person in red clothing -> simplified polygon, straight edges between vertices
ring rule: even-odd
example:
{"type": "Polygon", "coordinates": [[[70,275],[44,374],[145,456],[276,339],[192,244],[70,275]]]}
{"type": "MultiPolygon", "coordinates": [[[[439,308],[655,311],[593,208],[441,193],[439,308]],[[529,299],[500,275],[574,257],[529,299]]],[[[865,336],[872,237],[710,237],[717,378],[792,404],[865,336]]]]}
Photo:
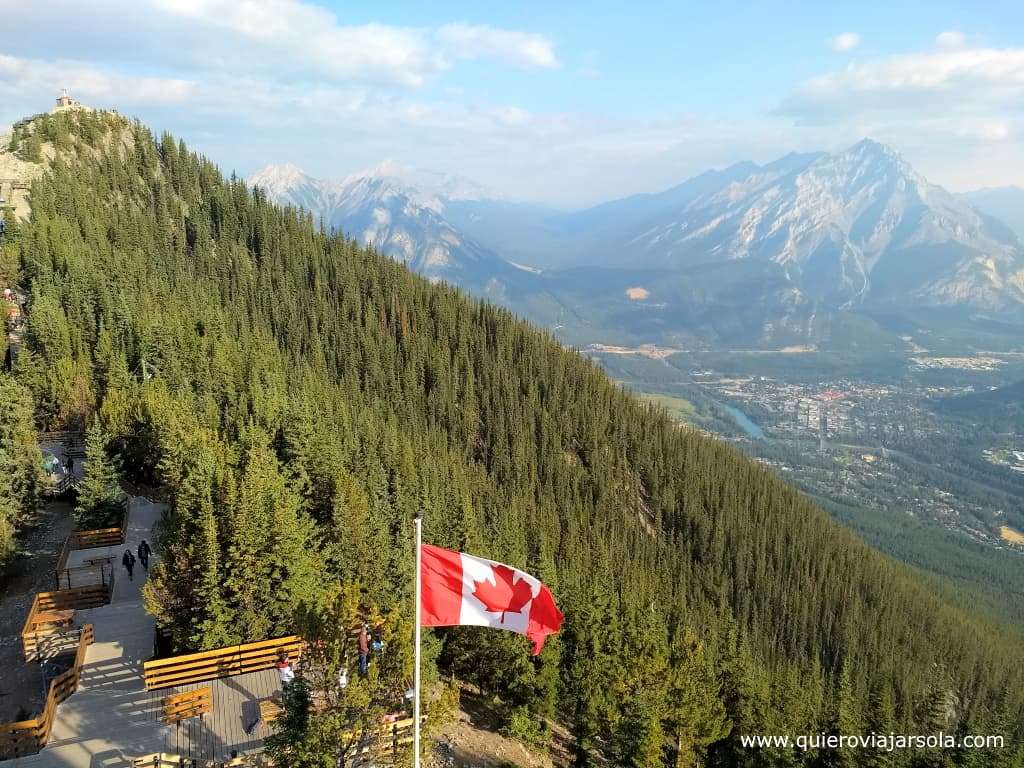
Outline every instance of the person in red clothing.
{"type": "Polygon", "coordinates": [[[276,667],[279,674],[280,680],[283,688],[286,688],[294,679],[295,675],[290,660],[285,652],[282,651],[279,655],[276,663],[276,667]]]}
{"type": "Polygon", "coordinates": [[[360,675],[365,677],[368,673],[369,640],[368,625],[364,622],[360,629],[358,640],[359,664],[359,669],[360,675]]]}

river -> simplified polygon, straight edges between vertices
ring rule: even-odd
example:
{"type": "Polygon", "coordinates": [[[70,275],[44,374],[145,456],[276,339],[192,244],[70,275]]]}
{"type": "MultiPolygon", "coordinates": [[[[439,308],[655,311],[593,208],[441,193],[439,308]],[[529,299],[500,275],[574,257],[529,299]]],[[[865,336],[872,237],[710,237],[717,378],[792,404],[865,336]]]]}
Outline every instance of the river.
{"type": "Polygon", "coordinates": [[[763,439],[765,435],[761,428],[750,419],[744,412],[733,406],[728,404],[719,402],[719,404],[752,439],[759,440],[763,439]]]}

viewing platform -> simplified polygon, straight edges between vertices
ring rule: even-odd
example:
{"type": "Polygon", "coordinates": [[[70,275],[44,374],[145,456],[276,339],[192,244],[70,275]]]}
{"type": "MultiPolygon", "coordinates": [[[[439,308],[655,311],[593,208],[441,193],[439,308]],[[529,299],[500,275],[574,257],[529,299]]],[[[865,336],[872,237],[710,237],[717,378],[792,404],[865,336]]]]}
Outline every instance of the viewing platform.
{"type": "MultiPolygon", "coordinates": [[[[64,628],[59,623],[72,621],[75,629],[88,626],[90,644],[83,644],[81,666],[77,670],[77,685],[63,683],[59,693],[65,697],[38,717],[49,717],[45,746],[37,753],[0,761],[3,766],[45,766],[49,768],[86,768],[131,766],[136,758],[164,753],[197,760],[200,766],[208,761],[227,762],[233,750],[242,755],[262,750],[262,741],[270,732],[266,723],[259,720],[260,702],[281,698],[279,678],[273,667],[251,670],[218,660],[212,676],[222,672],[232,676],[147,690],[144,663],[154,655],[155,620],[146,613],[140,593],[148,572],[138,563],[132,580],[119,561],[124,549],[136,550],[141,539],[154,540],[153,529],[162,516],[163,505],[138,497],[129,500],[123,531],[67,544],[63,569],[94,569],[98,580],[110,587],[109,603],[82,608],[54,607],[43,595],[69,595],[68,590],[41,594],[26,621],[45,630],[64,628]],[[163,718],[166,697],[195,690],[208,685],[211,693],[209,712],[171,724],[163,718]],[[114,563],[115,579],[108,579],[107,562],[114,563]]],[[[30,739],[44,733],[44,723],[0,724],[0,747],[15,737],[27,752],[31,750],[30,739]],[[29,734],[24,739],[11,733],[29,734]],[[24,727],[14,732],[11,725],[24,727]]],[[[278,645],[265,647],[258,659],[270,667],[278,645]]],[[[200,677],[212,670],[200,665],[200,677]]],[[[86,571],[77,570],[71,578],[81,577],[86,571]]],[[[175,682],[165,676],[156,683],[175,682]]]]}

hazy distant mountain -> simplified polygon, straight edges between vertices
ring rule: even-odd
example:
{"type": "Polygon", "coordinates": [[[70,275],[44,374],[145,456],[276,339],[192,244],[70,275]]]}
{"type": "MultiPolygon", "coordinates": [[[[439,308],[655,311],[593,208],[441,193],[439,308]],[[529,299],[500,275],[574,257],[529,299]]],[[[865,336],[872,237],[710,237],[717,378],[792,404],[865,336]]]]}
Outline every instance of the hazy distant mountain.
{"type": "Polygon", "coordinates": [[[867,139],[840,153],[791,154],[765,165],[746,162],[701,174],[662,193],[636,195],[575,212],[497,199],[472,183],[386,164],[339,182],[318,181],[293,166],[270,167],[251,179],[275,199],[305,207],[330,226],[339,228],[428,276],[442,278],[499,301],[553,329],[573,343],[601,340],[774,344],[817,343],[871,344],[878,329],[873,320],[850,318],[851,311],[873,313],[938,308],[1019,320],[1024,314],[1024,257],[1020,243],[1009,227],[921,177],[894,150],[867,139]]]}
{"type": "MultiPolygon", "coordinates": [[[[746,162],[702,174],[661,193],[636,195],[572,213],[480,199],[448,207],[448,215],[461,229],[505,256],[549,269],[572,267],[691,273],[714,264],[727,264],[749,259],[775,264],[793,293],[787,301],[831,308],[886,305],[956,307],[994,311],[1024,309],[1024,263],[1020,242],[1011,230],[988,214],[1009,214],[974,203],[983,213],[922,177],[892,149],[867,139],[840,153],[791,154],[765,165],[746,162]]],[[[987,196],[988,200],[1010,201],[1011,190],[987,196]]]]}
{"type": "Polygon", "coordinates": [[[616,201],[574,216],[599,221],[625,221],[620,232],[602,237],[603,246],[590,254],[590,265],[685,271],[699,265],[753,259],[779,264],[793,288],[830,308],[896,301],[923,306],[965,306],[990,310],[1024,308],[1024,263],[1019,240],[1005,227],[978,213],[962,200],[920,177],[894,150],[867,139],[838,154],[791,155],[763,167],[748,163],[703,175],[664,193],[616,201]]]}
{"type": "Polygon", "coordinates": [[[1024,188],[1013,186],[994,188],[986,188],[963,194],[962,197],[978,210],[1003,222],[1011,227],[1020,239],[1024,242],[1024,188]]]}
{"type": "Polygon", "coordinates": [[[450,203],[446,207],[446,216],[464,231],[508,257],[513,257],[548,268],[589,267],[608,265],[621,267],[626,265],[619,256],[631,256],[631,248],[621,249],[618,244],[624,233],[649,221],[656,215],[673,213],[700,195],[732,181],[743,179],[759,167],[746,161],[722,170],[708,171],[662,193],[643,193],[573,212],[566,212],[535,204],[477,199],[450,203]],[[608,250],[611,242],[616,243],[614,253],[608,250]]]}
{"type": "Polygon", "coordinates": [[[487,286],[490,281],[514,268],[485,247],[462,234],[444,218],[445,201],[469,199],[485,193],[477,185],[461,178],[408,169],[395,163],[387,162],[369,171],[352,175],[341,181],[319,180],[290,164],[268,166],[250,176],[249,183],[264,189],[275,202],[299,206],[309,211],[328,227],[340,230],[386,255],[404,262],[412,269],[434,279],[445,279],[476,290],[492,290],[500,286],[487,286]]]}

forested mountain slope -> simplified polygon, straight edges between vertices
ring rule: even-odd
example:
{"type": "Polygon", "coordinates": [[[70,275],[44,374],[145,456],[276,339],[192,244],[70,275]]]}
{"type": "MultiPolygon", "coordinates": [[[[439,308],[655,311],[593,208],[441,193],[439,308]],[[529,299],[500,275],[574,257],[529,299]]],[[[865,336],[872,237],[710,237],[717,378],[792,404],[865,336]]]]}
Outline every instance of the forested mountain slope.
{"type": "MultiPolygon", "coordinates": [[[[759,465],[632,399],[589,362],[506,312],[426,280],[338,235],[322,233],[307,214],[279,208],[172,139],[110,114],[82,111],[41,117],[21,127],[21,138],[43,135],[56,156],[32,191],[32,219],[15,233],[24,282],[31,287],[31,321],[15,375],[32,393],[40,422],[55,427],[100,416],[127,473],[162,487],[173,508],[148,603],[179,648],[209,647],[290,631],[297,607],[323,599],[337,583],[357,584],[365,612],[394,615],[397,628],[411,629],[412,512],[423,510],[426,540],[526,567],[551,585],[567,617],[534,665],[522,638],[505,633],[453,630],[429,648],[440,664],[500,697],[509,730],[543,744],[543,718],[560,717],[571,726],[578,765],[594,764],[602,753],[616,765],[863,765],[863,756],[844,750],[742,749],[740,735],[764,733],[1004,733],[1018,745],[1024,729],[1022,639],[944,605],[904,569],[874,552],[759,465]]],[[[899,765],[1021,764],[1018,747],[989,752],[899,753],[899,765]]]]}

